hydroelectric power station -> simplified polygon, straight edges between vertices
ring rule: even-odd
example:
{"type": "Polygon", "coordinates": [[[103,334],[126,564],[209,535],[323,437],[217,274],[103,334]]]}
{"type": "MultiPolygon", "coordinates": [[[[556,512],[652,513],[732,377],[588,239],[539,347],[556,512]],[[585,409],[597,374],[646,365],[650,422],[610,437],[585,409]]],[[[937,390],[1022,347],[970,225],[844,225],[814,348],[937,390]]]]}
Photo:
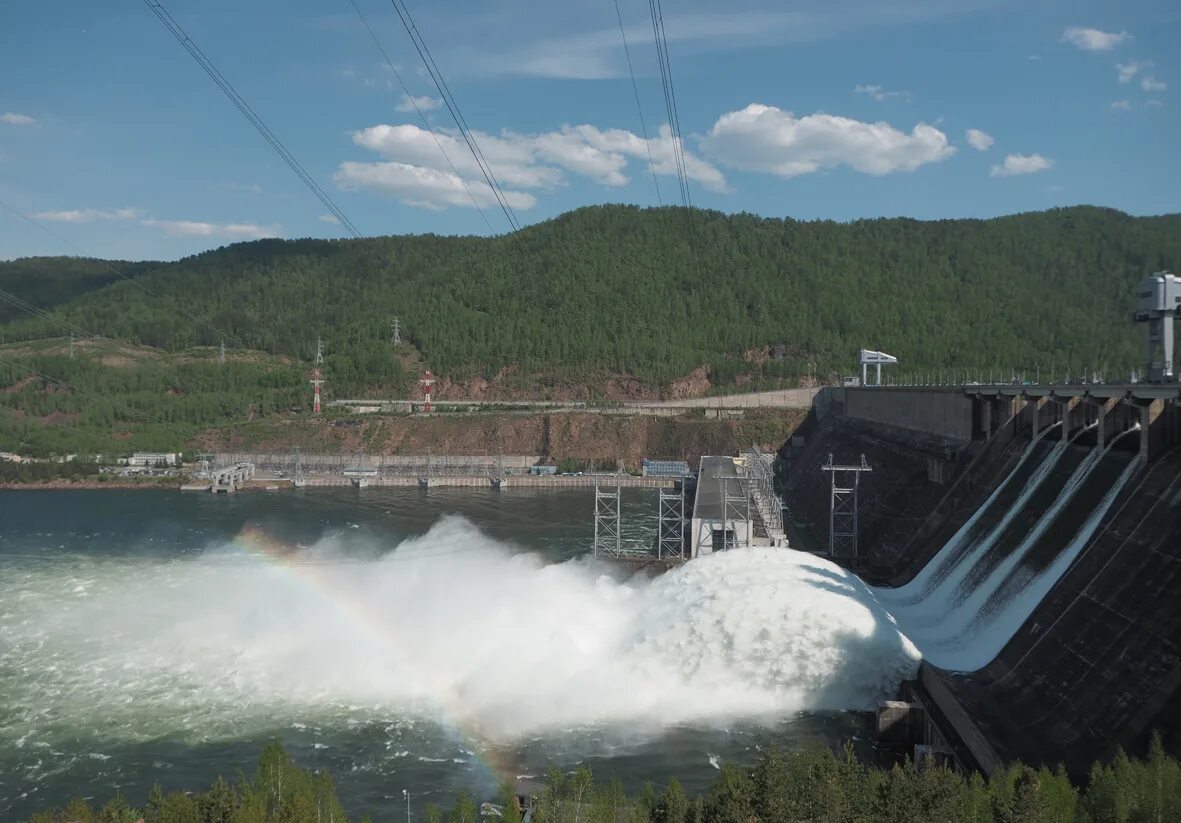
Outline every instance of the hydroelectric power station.
{"type": "Polygon", "coordinates": [[[1143,374],[1115,384],[1093,381],[976,381],[951,385],[847,385],[822,389],[806,421],[781,448],[776,466],[786,508],[785,524],[793,547],[827,553],[832,541],[834,498],[821,470],[837,464],[873,466],[857,478],[856,547],[831,558],[859,576],[925,658],[917,677],[879,711],[882,732],[921,746],[916,750],[988,772],[1011,760],[1057,765],[1081,775],[1094,760],[1110,758],[1117,746],[1142,753],[1154,731],[1160,733],[1166,749],[1181,754],[1181,389],[1173,365],[1173,320],[1181,309],[1181,279],[1164,272],[1142,281],[1134,320],[1148,324],[1148,351],[1143,374]]]}

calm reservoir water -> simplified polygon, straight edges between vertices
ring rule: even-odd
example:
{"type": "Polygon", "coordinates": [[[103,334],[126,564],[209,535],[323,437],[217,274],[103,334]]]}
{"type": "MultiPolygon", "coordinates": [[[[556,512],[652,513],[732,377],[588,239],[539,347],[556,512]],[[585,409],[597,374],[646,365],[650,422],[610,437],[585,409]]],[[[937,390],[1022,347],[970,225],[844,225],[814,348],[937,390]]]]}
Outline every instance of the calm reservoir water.
{"type": "MultiPolygon", "coordinates": [[[[74,796],[108,797],[117,789],[139,804],[155,781],[167,788],[203,789],[216,775],[251,769],[264,743],[280,739],[301,765],[332,770],[347,809],[385,821],[405,814],[401,791],[409,788],[416,812],[431,800],[445,805],[460,786],[492,795],[499,780],[587,763],[599,778],[620,777],[630,789],[676,775],[691,793],[707,787],[721,761],[749,762],[760,745],[853,740],[871,757],[866,714],[841,708],[864,708],[896,673],[855,670],[873,663],[875,655],[816,624],[770,631],[764,610],[775,605],[740,579],[630,580],[590,562],[591,490],[320,489],[218,496],[162,491],[0,491],[0,819],[13,821],[74,796]]],[[[656,492],[625,489],[623,518],[626,542],[643,546],[655,534],[656,492]]]]}

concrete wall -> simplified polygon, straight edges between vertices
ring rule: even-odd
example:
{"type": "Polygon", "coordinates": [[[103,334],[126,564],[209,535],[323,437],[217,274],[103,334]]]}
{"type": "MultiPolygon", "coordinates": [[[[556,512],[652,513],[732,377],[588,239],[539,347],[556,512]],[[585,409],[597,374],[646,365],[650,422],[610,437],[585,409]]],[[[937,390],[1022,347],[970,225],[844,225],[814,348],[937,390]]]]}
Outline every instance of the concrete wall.
{"type": "Polygon", "coordinates": [[[866,387],[844,389],[844,414],[854,418],[924,432],[957,441],[970,441],[973,435],[972,400],[959,388],[932,388],[925,390],[866,387]]]}

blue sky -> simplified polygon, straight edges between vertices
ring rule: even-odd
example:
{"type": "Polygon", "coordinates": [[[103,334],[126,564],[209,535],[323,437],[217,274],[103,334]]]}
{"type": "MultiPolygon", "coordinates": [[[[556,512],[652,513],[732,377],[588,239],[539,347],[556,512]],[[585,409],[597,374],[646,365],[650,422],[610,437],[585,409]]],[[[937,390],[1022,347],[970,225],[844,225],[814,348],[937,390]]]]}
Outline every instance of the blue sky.
{"type": "MultiPolygon", "coordinates": [[[[1143,215],[1181,210],[1178,95],[1181,90],[1181,7],[1174,2],[1061,2],[1057,0],[834,0],[807,2],[663,0],[665,20],[694,204],[730,212],[837,220],[903,215],[925,219],[994,215],[1088,202],[1143,215]]],[[[345,234],[141,1],[6,3],[0,13],[0,200],[30,215],[89,254],[126,259],[171,259],[254,236],[339,237],[345,234]]],[[[412,46],[387,0],[357,0],[433,129],[427,132],[346,0],[167,0],[166,7],[363,234],[485,233],[507,229],[412,46]],[[435,139],[447,150],[458,176],[444,160],[435,139]]],[[[647,2],[620,0],[650,139],[644,144],[612,0],[406,0],[522,224],[540,221],[581,205],[608,202],[657,203],[647,151],[652,150],[664,203],[678,201],[647,2]]],[[[0,209],[0,258],[74,252],[53,238],[0,209]]]]}

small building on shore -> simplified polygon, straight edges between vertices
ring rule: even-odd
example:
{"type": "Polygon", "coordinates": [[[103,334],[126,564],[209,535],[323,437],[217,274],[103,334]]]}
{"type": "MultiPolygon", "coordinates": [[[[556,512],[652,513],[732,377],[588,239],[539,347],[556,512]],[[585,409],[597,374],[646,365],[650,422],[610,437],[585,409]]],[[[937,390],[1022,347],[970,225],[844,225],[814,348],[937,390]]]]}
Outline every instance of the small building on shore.
{"type": "Polygon", "coordinates": [[[121,464],[131,467],[156,468],[174,467],[180,465],[182,461],[182,453],[141,453],[137,452],[126,458],[119,460],[121,464]]]}

